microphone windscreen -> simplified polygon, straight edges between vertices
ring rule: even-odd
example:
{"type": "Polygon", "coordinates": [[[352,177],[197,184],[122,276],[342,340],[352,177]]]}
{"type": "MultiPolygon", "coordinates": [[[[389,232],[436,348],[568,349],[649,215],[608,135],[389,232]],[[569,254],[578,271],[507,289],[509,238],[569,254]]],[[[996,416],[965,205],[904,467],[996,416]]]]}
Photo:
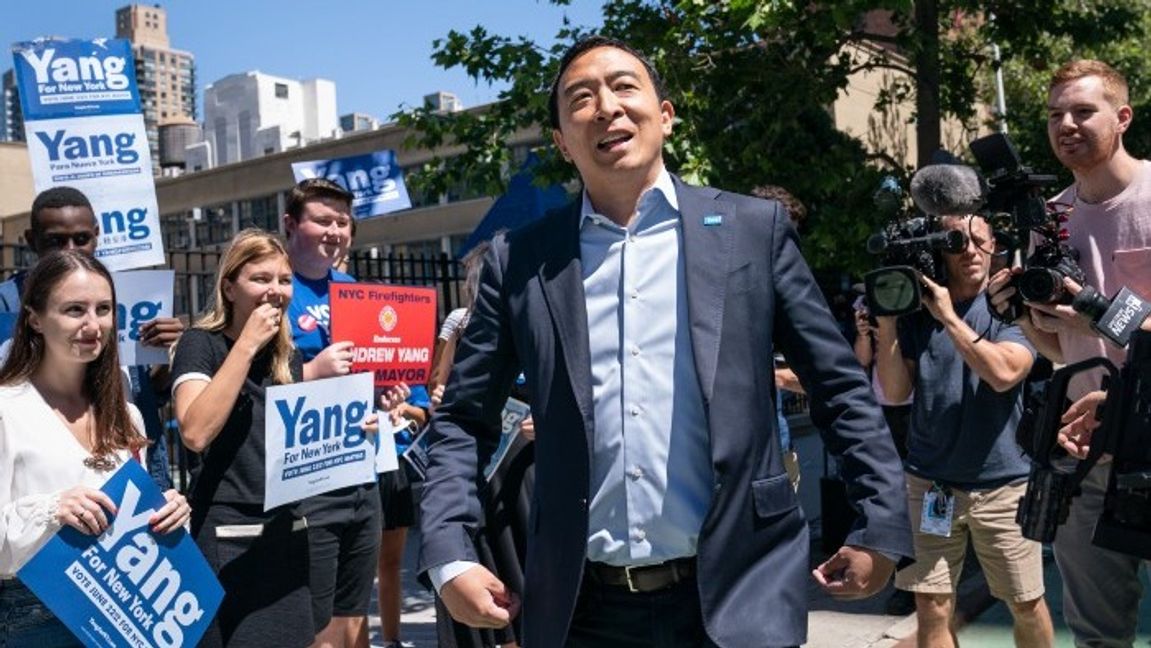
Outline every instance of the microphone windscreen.
{"type": "Polygon", "coordinates": [[[940,164],[923,167],[911,179],[910,190],[913,201],[921,210],[933,216],[956,215],[964,215],[976,212],[984,205],[986,196],[984,186],[976,170],[970,166],[955,164],[940,164]]]}

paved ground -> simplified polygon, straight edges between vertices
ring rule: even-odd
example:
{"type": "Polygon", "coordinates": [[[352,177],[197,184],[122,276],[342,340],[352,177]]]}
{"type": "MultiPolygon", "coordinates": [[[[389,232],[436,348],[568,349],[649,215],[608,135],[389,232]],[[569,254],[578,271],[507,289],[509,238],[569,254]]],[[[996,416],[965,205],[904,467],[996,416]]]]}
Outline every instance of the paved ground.
{"type": "MultiPolygon", "coordinates": [[[[991,605],[962,628],[959,633],[960,640],[968,645],[990,648],[1006,648],[1014,645],[1011,632],[1011,617],[1006,605],[1001,602],[990,600],[991,605]]],[[[1052,614],[1056,633],[1055,648],[1072,648],[1074,644],[1073,639],[1064,622],[1062,611],[1062,583],[1053,560],[1048,554],[1045,558],[1045,582],[1047,591],[1045,597],[1052,614]]],[[[1151,597],[1145,596],[1139,615],[1140,621],[1136,646],[1151,646],[1151,597]]],[[[1151,585],[1147,581],[1147,574],[1143,573],[1145,591],[1151,592],[1151,585]]]]}

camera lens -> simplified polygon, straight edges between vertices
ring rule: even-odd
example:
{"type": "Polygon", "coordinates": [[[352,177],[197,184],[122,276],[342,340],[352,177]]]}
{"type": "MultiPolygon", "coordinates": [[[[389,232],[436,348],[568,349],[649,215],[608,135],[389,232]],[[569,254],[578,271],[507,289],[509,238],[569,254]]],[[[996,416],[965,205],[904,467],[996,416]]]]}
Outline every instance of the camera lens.
{"type": "Polygon", "coordinates": [[[1024,300],[1041,303],[1050,303],[1058,300],[1063,292],[1062,284],[1063,276],[1056,271],[1046,268],[1029,268],[1020,275],[1018,283],[1018,290],[1024,300]]]}

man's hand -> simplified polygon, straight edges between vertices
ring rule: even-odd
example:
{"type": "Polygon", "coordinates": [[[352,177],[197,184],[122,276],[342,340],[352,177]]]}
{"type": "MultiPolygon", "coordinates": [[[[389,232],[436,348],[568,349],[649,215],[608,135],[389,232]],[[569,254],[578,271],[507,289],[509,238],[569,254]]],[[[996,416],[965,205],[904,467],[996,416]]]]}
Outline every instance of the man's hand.
{"type": "Polygon", "coordinates": [[[1098,407],[1106,400],[1106,392],[1099,390],[1088,393],[1070,406],[1063,415],[1061,419],[1062,426],[1058,434],[1058,443],[1072,456],[1079,459],[1085,459],[1089,451],[1093,431],[1102,424],[1097,418],[1098,407]]]}
{"type": "Polygon", "coordinates": [[[813,577],[825,591],[833,597],[848,600],[865,598],[873,595],[883,589],[894,573],[895,565],[891,560],[871,549],[844,545],[831,558],[812,571],[813,577]]]}
{"type": "Polygon", "coordinates": [[[926,276],[920,275],[921,281],[924,289],[922,298],[922,302],[932,316],[938,321],[945,324],[957,318],[948,289],[936,283],[926,276]]]}
{"type": "Polygon", "coordinates": [[[503,583],[484,567],[476,565],[443,584],[440,595],[451,616],[457,621],[476,628],[505,628],[519,612],[520,602],[516,594],[508,590],[503,583]]]}
{"type": "MultiPolygon", "coordinates": [[[[1089,320],[1076,312],[1070,305],[1060,304],[1044,304],[1033,302],[1027,302],[1028,306],[1032,309],[1032,320],[1034,325],[1041,330],[1050,333],[1056,333],[1060,331],[1072,331],[1080,335],[1098,337],[1097,333],[1091,328],[1089,320]]],[[[1067,293],[1073,296],[1078,294],[1082,290],[1081,286],[1070,278],[1064,277],[1063,286],[1067,293]]]]}
{"type": "MultiPolygon", "coordinates": [[[[1010,302],[1017,296],[1017,289],[1011,283],[1014,278],[1023,272],[1021,267],[1002,269],[992,275],[986,288],[986,293],[993,311],[998,314],[1003,314],[1010,306],[1010,302]]],[[[1029,309],[1021,308],[1019,314],[1019,319],[1026,315],[1029,309]]]]}
{"type": "Polygon", "coordinates": [[[165,317],[159,317],[140,325],[140,340],[144,345],[163,348],[170,348],[180,337],[185,329],[184,323],[179,318],[165,317]]]}

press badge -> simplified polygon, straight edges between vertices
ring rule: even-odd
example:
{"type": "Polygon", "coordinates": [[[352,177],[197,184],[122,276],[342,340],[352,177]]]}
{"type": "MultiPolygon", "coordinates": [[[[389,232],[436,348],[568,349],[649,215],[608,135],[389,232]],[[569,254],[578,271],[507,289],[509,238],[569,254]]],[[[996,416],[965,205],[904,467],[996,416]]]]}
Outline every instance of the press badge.
{"type": "Polygon", "coordinates": [[[950,537],[952,528],[952,522],[954,511],[954,498],[949,489],[941,487],[937,484],[933,484],[931,489],[924,495],[922,515],[920,528],[921,532],[942,537],[950,537]]]}

